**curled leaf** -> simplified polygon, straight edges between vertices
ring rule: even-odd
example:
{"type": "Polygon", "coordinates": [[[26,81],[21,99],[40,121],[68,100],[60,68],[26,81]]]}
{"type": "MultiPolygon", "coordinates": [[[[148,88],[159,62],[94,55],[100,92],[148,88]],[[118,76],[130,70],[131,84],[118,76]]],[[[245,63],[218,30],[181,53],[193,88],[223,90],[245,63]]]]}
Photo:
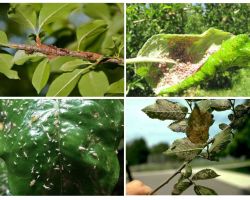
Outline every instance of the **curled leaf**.
{"type": "Polygon", "coordinates": [[[175,155],[179,158],[185,160],[191,160],[197,156],[202,150],[203,149],[203,145],[199,144],[195,144],[191,142],[188,138],[181,138],[183,139],[178,139],[174,141],[170,147],[165,153],[168,155],[175,155]]]}
{"type": "Polygon", "coordinates": [[[217,195],[217,194],[213,189],[199,185],[195,185],[194,188],[195,193],[198,195],[217,195]]]}
{"type": "Polygon", "coordinates": [[[220,126],[218,127],[222,130],[223,130],[228,127],[230,126],[226,125],[228,124],[222,123],[218,125],[220,126]]]}
{"type": "Polygon", "coordinates": [[[230,101],[226,99],[219,99],[215,100],[211,100],[211,107],[213,110],[220,111],[224,111],[230,109],[231,107],[230,101]]]}
{"type": "Polygon", "coordinates": [[[141,110],[150,117],[150,118],[164,120],[168,119],[173,120],[179,120],[184,119],[188,111],[188,108],[181,105],[177,103],[166,100],[161,99],[157,99],[155,104],[147,106],[141,110]]]}
{"type": "Polygon", "coordinates": [[[185,181],[181,181],[181,182],[176,183],[174,186],[172,193],[172,195],[179,195],[192,185],[192,183],[190,182],[185,181]]]}
{"type": "Polygon", "coordinates": [[[225,148],[231,140],[231,128],[227,128],[223,130],[215,136],[214,141],[210,147],[209,150],[211,158],[212,157],[216,156],[216,154],[220,153],[224,148],[225,150],[225,148]]]}
{"type": "Polygon", "coordinates": [[[181,119],[183,120],[176,121],[170,124],[168,127],[169,128],[173,131],[176,132],[186,132],[186,131],[188,124],[188,120],[186,119],[181,119]]]}
{"type": "Polygon", "coordinates": [[[189,178],[192,174],[192,167],[190,165],[186,165],[185,169],[185,173],[182,175],[186,178],[189,178]]]}
{"type": "Polygon", "coordinates": [[[192,180],[200,180],[211,179],[215,178],[219,176],[214,170],[210,169],[204,169],[198,172],[194,175],[193,174],[192,180]]]}
{"type": "Polygon", "coordinates": [[[207,111],[203,112],[202,113],[196,103],[195,106],[188,120],[188,125],[186,133],[187,133],[187,137],[188,137],[190,141],[196,144],[200,143],[203,144],[208,140],[209,136],[208,132],[211,125],[213,121],[212,119],[212,115],[207,111]]]}

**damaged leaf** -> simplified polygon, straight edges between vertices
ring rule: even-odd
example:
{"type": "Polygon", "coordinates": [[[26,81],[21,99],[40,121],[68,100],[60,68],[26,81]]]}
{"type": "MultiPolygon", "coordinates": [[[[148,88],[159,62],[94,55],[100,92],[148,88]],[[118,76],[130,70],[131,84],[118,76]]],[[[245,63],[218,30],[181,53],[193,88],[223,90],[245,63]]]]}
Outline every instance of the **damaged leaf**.
{"type": "Polygon", "coordinates": [[[150,118],[164,120],[168,119],[171,120],[179,120],[184,119],[188,111],[188,108],[177,103],[166,100],[161,99],[157,99],[155,104],[147,106],[141,110],[150,117],[150,118]]]}
{"type": "Polygon", "coordinates": [[[181,181],[177,183],[174,185],[174,187],[172,193],[172,195],[180,195],[182,193],[192,185],[192,183],[190,182],[185,181],[181,181]]]}
{"type": "Polygon", "coordinates": [[[187,133],[187,137],[188,137],[190,141],[196,144],[203,144],[208,140],[209,136],[208,132],[211,125],[213,121],[212,120],[212,115],[208,112],[201,112],[196,103],[195,106],[188,120],[188,125],[186,133],[187,133]]]}
{"type": "Polygon", "coordinates": [[[231,128],[227,128],[223,130],[215,136],[214,141],[210,147],[209,149],[210,155],[210,156],[214,157],[215,156],[219,153],[226,148],[226,146],[230,143],[231,139],[231,128]]]}
{"type": "Polygon", "coordinates": [[[188,124],[188,120],[186,119],[181,119],[183,120],[176,121],[171,123],[168,127],[169,128],[173,131],[176,132],[186,132],[186,131],[188,124]]]}
{"type": "Polygon", "coordinates": [[[195,193],[198,195],[217,195],[217,194],[213,189],[199,185],[195,185],[194,188],[195,193]]]}
{"type": "Polygon", "coordinates": [[[219,176],[214,170],[210,169],[204,169],[200,171],[193,175],[192,180],[200,180],[211,179],[215,178],[219,176]]]}
{"type": "Polygon", "coordinates": [[[181,138],[183,139],[178,139],[174,141],[170,147],[165,153],[168,155],[176,155],[179,159],[186,160],[191,160],[197,156],[202,150],[203,149],[203,145],[201,144],[195,144],[191,142],[188,138],[181,138]]]}

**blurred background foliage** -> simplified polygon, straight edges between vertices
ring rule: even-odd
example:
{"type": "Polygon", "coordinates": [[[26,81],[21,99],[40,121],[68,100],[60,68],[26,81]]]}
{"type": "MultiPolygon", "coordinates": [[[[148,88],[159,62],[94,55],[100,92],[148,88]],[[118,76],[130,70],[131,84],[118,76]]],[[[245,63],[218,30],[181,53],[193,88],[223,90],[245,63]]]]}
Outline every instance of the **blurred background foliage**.
{"type": "MultiPolygon", "coordinates": [[[[108,26],[107,30],[101,34],[95,35],[84,40],[81,44],[81,50],[94,52],[102,54],[106,56],[119,57],[123,58],[124,24],[123,4],[114,4],[116,3],[102,4],[75,4],[71,4],[72,9],[63,10],[64,15],[43,26],[42,30],[39,34],[42,40],[42,43],[49,45],[54,45],[61,48],[67,48],[71,50],[78,50],[77,31],[83,32],[87,30],[81,30],[81,27],[92,21],[99,20],[103,20],[108,26]]],[[[15,6],[27,6],[36,12],[37,17],[43,5],[42,3],[26,4],[16,4],[0,3],[0,31],[4,31],[8,37],[10,43],[34,44],[34,31],[21,23],[21,19],[17,22],[9,18],[8,15],[15,10],[15,6]]],[[[37,93],[31,82],[35,70],[41,60],[31,60],[20,66],[15,65],[11,68],[19,73],[20,80],[14,79],[9,79],[0,72],[0,96],[37,96],[37,93]]],[[[118,82],[124,77],[124,67],[111,64],[102,66],[102,68],[110,84],[118,82]]],[[[39,96],[45,96],[49,87],[55,78],[62,73],[56,69],[52,70],[46,87],[42,90],[39,96]]],[[[0,48],[0,53],[9,53],[14,55],[17,50],[5,48],[0,48]]],[[[70,94],[70,96],[80,96],[77,86],[70,94]]],[[[122,94],[116,91],[110,96],[119,96],[122,94]]],[[[69,60],[65,58],[64,62],[54,62],[61,65],[69,60]]]]}
{"type": "MultiPolygon", "coordinates": [[[[126,14],[127,12],[127,27],[126,44],[127,42],[126,55],[127,58],[134,58],[145,42],[152,36],[156,34],[166,33],[167,34],[198,34],[202,33],[211,27],[230,32],[234,34],[250,34],[250,4],[168,4],[151,4],[127,4],[126,14]]],[[[201,96],[207,91],[209,96],[216,96],[217,88],[222,85],[234,90],[234,91],[244,93],[240,88],[232,88],[234,84],[242,79],[246,78],[246,84],[250,84],[250,80],[247,79],[246,73],[250,74],[250,71],[245,69],[240,72],[242,74],[241,78],[233,77],[235,69],[227,73],[218,75],[217,77],[205,84],[200,88],[193,88],[184,95],[188,95],[195,92],[201,96]],[[212,90],[210,91],[205,90],[202,89],[208,87],[212,90]]],[[[154,96],[152,91],[143,78],[137,76],[134,72],[133,65],[127,65],[127,96],[154,96]]],[[[219,96],[226,95],[231,92],[229,92],[224,90],[219,92],[219,96]]]]}

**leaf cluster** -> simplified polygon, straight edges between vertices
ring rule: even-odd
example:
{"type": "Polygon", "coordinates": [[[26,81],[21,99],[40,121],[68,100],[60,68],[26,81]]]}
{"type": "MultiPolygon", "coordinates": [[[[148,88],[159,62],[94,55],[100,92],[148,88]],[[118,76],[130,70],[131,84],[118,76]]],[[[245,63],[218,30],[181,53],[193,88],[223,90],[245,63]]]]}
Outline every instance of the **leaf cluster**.
{"type": "MultiPolygon", "coordinates": [[[[7,27],[9,21],[15,21],[24,34],[22,40],[33,43],[35,42],[27,40],[27,34],[34,39],[38,37],[45,43],[50,44],[54,43],[60,47],[65,47],[71,50],[95,52],[103,55],[103,60],[107,57],[123,57],[123,7],[119,4],[73,4],[69,3],[59,4],[55,3],[49,4],[10,4],[8,11],[8,16],[7,27]],[[96,10],[100,10],[100,14],[96,14],[96,10]]],[[[29,94],[23,89],[21,95],[64,96],[72,95],[77,96],[119,96],[123,94],[124,90],[124,81],[123,77],[124,71],[123,66],[118,64],[99,64],[100,60],[95,62],[72,57],[47,57],[41,54],[19,50],[14,53],[0,53],[0,72],[4,75],[2,79],[9,83],[9,93],[0,88],[0,94],[13,96],[19,93],[11,92],[12,83],[25,84],[29,89],[29,94]]],[[[8,42],[12,39],[11,33],[8,33],[9,41],[5,32],[0,30],[0,46],[8,46],[8,42]]]]}
{"type": "Polygon", "coordinates": [[[185,174],[181,172],[182,168],[176,174],[181,173],[180,179],[178,181],[175,185],[172,194],[180,194],[192,185],[194,185],[194,190],[197,195],[206,195],[210,194],[213,195],[217,193],[212,189],[196,184],[195,181],[200,180],[215,178],[218,176],[212,169],[204,169],[197,173],[191,178],[192,172],[191,166],[187,164],[198,157],[213,161],[218,161],[220,153],[224,151],[227,146],[231,141],[233,137],[233,132],[245,125],[245,124],[249,118],[250,107],[249,102],[235,106],[235,100],[228,99],[186,100],[189,107],[184,106],[178,102],[174,102],[169,100],[158,99],[155,104],[146,107],[141,110],[152,119],[167,120],[175,120],[169,126],[170,129],[175,132],[181,132],[185,133],[187,137],[175,140],[170,146],[168,150],[164,153],[167,155],[174,155],[179,159],[185,161],[184,165],[186,168],[185,174]],[[214,122],[213,115],[213,111],[221,112],[226,111],[230,109],[232,113],[228,115],[231,122],[228,124],[219,124],[220,132],[216,134],[213,138],[209,138],[209,130],[214,122]]]}

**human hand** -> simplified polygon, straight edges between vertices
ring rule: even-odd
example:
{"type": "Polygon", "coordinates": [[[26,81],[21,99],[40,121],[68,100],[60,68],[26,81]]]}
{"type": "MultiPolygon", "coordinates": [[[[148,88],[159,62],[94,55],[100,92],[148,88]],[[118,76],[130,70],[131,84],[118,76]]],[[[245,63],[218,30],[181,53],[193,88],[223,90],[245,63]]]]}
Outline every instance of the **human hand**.
{"type": "Polygon", "coordinates": [[[138,180],[136,180],[129,182],[126,186],[126,191],[127,195],[149,195],[152,191],[152,189],[150,187],[146,185],[142,182],[138,180]]]}

